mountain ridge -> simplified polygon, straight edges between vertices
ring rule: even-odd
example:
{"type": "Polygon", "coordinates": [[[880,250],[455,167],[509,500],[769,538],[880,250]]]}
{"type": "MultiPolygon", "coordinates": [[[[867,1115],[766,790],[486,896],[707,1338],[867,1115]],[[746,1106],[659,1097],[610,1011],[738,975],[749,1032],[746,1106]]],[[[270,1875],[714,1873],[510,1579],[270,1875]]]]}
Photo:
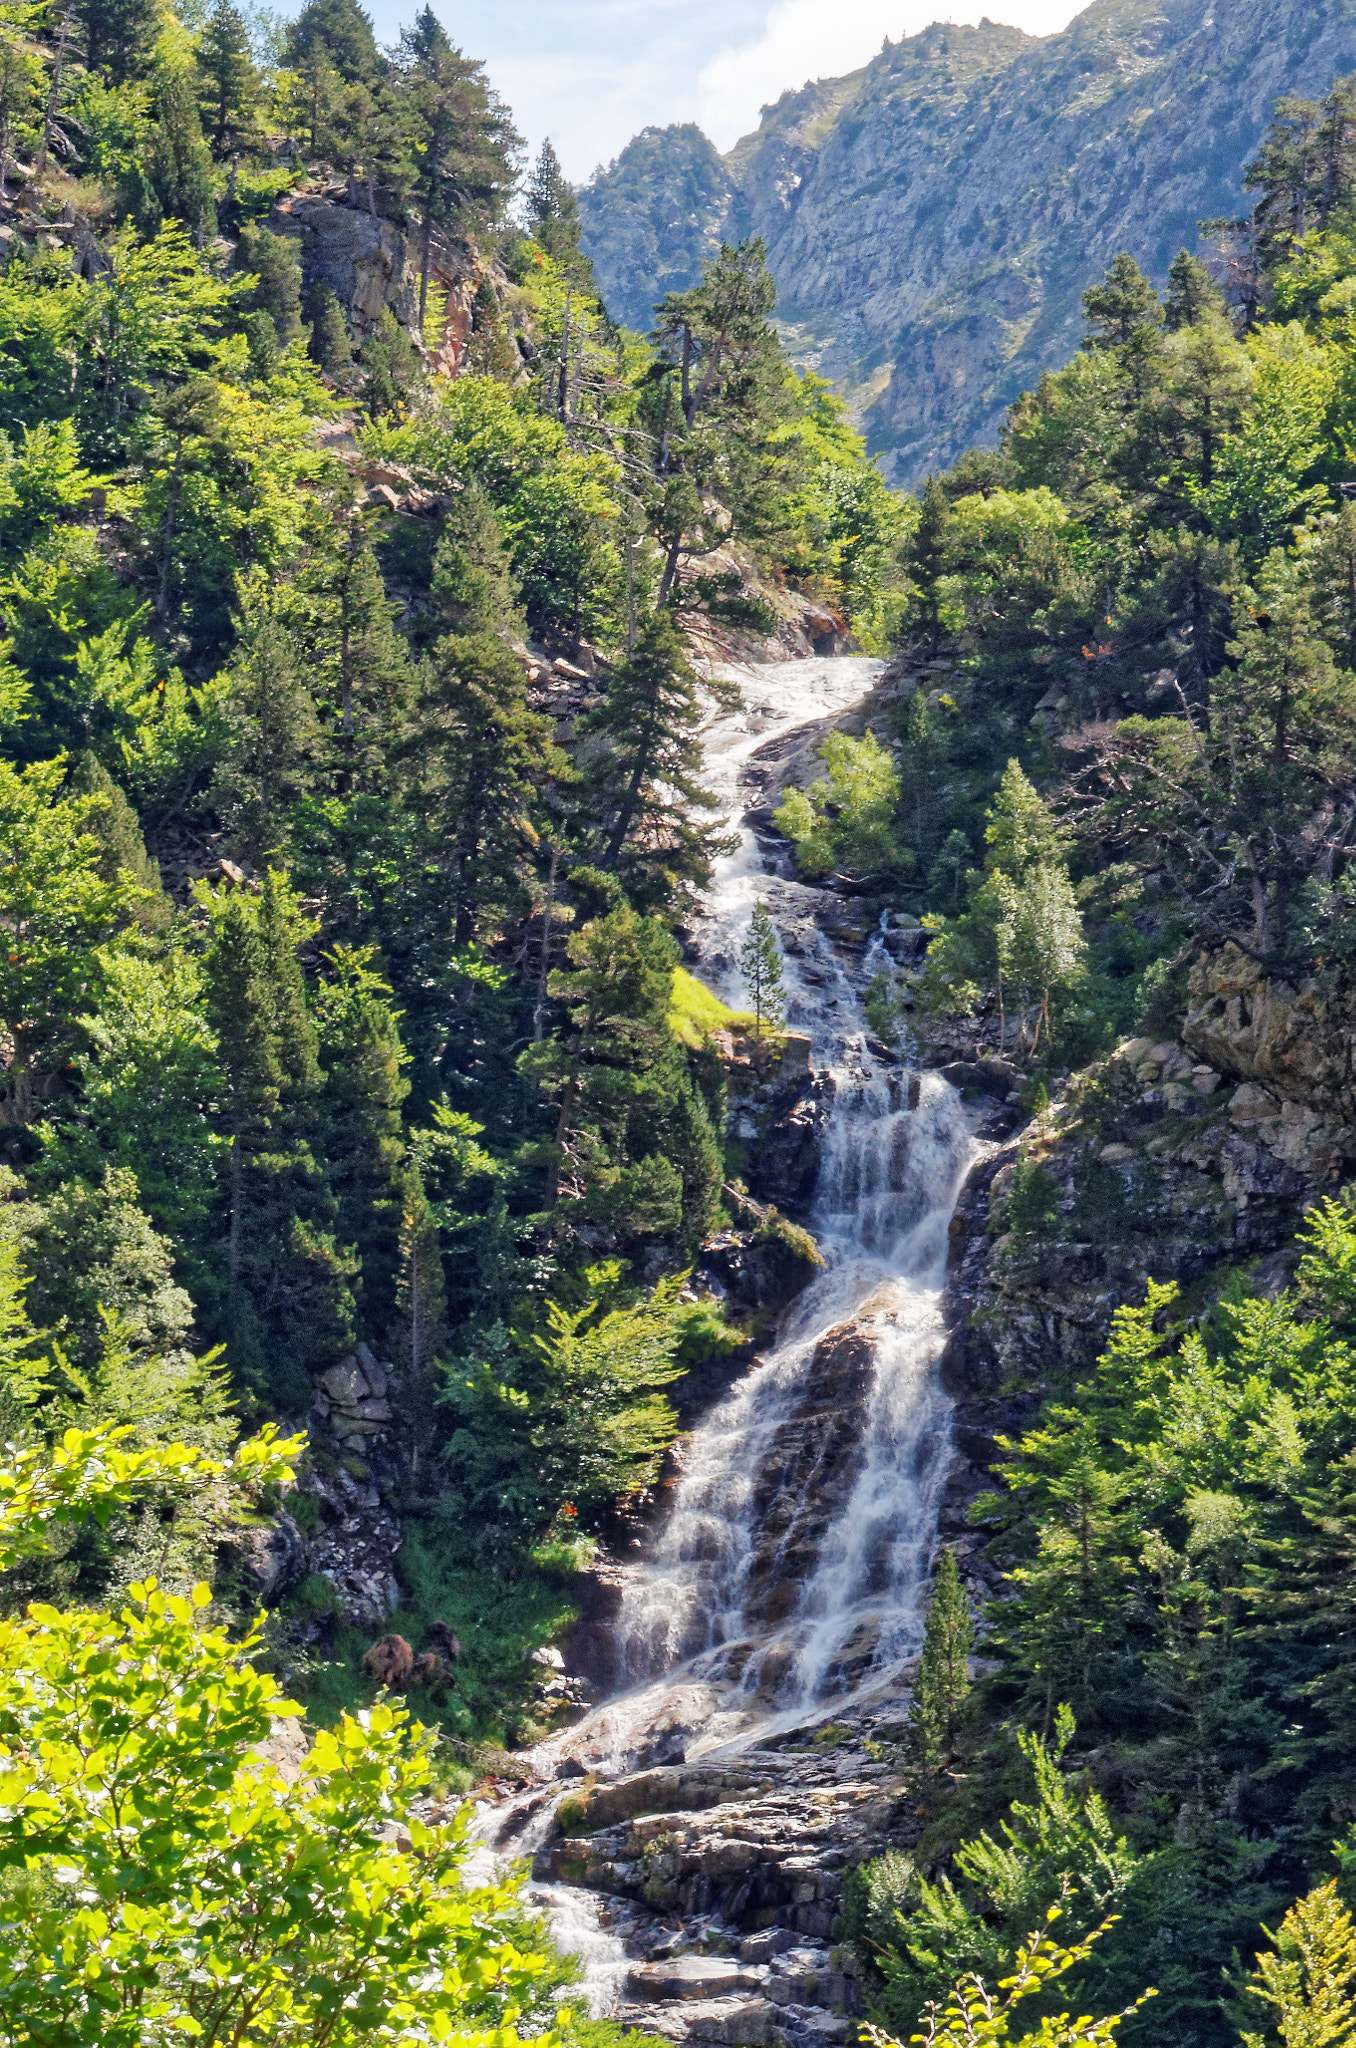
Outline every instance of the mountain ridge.
{"type": "Polygon", "coordinates": [[[1318,94],[1356,62],[1356,12],[1347,0],[1284,7],[1275,0],[1096,0],[1062,33],[1042,39],[986,21],[973,28],[936,24],[883,50],[858,72],[784,93],[723,158],[697,128],[646,130],[580,193],[585,245],[613,313],[630,325],[648,324],[648,293],[684,288],[720,240],[762,234],[779,290],[779,319],[796,359],[830,377],[852,405],[888,476],[905,485],[996,434],[1008,404],[1078,346],[1081,291],[1123,247],[1161,284],[1178,246],[1195,247],[1198,220],[1239,210],[1242,172],[1281,93],[1318,94]]]}

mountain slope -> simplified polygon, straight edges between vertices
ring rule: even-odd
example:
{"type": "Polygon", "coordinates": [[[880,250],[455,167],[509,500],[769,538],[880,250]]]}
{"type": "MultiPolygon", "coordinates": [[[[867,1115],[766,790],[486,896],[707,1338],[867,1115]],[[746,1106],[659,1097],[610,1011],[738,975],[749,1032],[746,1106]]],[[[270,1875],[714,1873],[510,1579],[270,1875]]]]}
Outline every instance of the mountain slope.
{"type": "Polygon", "coordinates": [[[1348,0],[1097,0],[1060,35],[1039,39],[985,21],[977,29],[937,25],[885,49],[860,72],[785,94],[723,160],[693,128],[646,131],[581,194],[586,244],[615,315],[640,325],[655,292],[691,282],[704,252],[720,238],[757,232],[766,239],[789,335],[799,359],[824,371],[854,403],[889,473],[906,483],[994,433],[1011,398],[1077,346],[1081,290],[1124,247],[1160,282],[1179,245],[1195,246],[1198,219],[1238,210],[1243,167],[1282,92],[1321,93],[1335,75],[1356,67],[1356,11],[1348,0]]]}

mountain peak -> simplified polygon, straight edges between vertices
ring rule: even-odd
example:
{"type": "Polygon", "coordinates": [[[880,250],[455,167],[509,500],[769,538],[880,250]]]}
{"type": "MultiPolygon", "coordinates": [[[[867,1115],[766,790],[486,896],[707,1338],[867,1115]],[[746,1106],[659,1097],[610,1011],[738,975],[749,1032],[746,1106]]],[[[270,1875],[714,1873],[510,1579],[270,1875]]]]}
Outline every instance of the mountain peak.
{"type": "Polygon", "coordinates": [[[1178,247],[1195,245],[1197,220],[1239,210],[1242,170],[1280,93],[1322,94],[1334,76],[1356,67],[1356,21],[1342,0],[1322,0],[1284,11],[1272,0],[1095,0],[1063,32],[1042,38],[986,19],[976,27],[937,22],[884,48],[858,71],[784,92],[724,158],[694,125],[646,130],[580,194],[585,243],[614,317],[643,329],[663,291],[687,287],[722,240],[762,234],[779,290],[779,314],[790,345],[848,396],[888,474],[910,483],[975,442],[992,440],[1010,400],[1077,345],[1081,292],[1122,247],[1160,284],[1178,247]]]}

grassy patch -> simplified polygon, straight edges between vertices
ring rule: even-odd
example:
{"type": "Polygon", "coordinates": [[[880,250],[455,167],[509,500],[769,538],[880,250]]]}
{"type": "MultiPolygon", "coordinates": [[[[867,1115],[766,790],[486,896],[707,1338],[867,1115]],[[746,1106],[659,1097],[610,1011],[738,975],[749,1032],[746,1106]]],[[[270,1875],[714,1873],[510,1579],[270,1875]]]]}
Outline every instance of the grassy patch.
{"type": "MultiPolygon", "coordinates": [[[[550,1642],[574,1619],[573,1583],[576,1571],[586,1564],[591,1546],[585,1543],[548,1544],[510,1573],[474,1568],[460,1563],[443,1529],[416,1522],[409,1524],[399,1560],[403,1599],[383,1631],[403,1635],[417,1651],[426,1646],[430,1625],[438,1620],[452,1627],[462,1647],[453,1682],[411,1689],[408,1703],[418,1719],[452,1739],[508,1747],[535,1739],[546,1730],[536,1717],[535,1691],[542,1672],[530,1662],[531,1651],[550,1642]]],[[[341,1711],[356,1711],[374,1700],[377,1688],[360,1666],[372,1637],[341,1626],[330,1658],[312,1669],[297,1688],[313,1725],[331,1725],[341,1711]]]]}
{"type": "Polygon", "coordinates": [[[733,1011],[691,974],[682,967],[675,969],[669,1017],[670,1026],[682,1043],[696,1050],[716,1031],[745,1032],[754,1028],[753,1014],[733,1011]]]}

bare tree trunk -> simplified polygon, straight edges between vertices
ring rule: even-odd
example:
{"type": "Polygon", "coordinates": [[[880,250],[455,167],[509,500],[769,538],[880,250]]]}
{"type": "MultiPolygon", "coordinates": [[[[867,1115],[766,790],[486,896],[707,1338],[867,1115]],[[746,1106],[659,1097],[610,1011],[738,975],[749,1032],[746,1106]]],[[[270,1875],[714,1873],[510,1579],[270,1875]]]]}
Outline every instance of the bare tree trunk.
{"type": "MultiPolygon", "coordinates": [[[[578,1083],[572,1080],[567,1083],[562,1095],[555,1141],[557,1155],[563,1155],[563,1148],[571,1130],[573,1114],[578,1094],[578,1083]]],[[[563,1156],[557,1156],[552,1162],[547,1175],[546,1197],[548,1206],[553,1206],[558,1199],[563,1156]]]]}
{"type": "Polygon", "coordinates": [[[667,555],[656,602],[658,608],[662,608],[666,603],[675,583],[679,559],[681,552],[681,535],[671,543],[667,555]]]}
{"type": "Polygon", "coordinates": [[[537,995],[533,1021],[533,1043],[540,1043],[543,1037],[549,967],[549,950],[558,858],[558,848],[552,845],[546,897],[543,909],[543,925],[537,995]]]}
{"type": "MultiPolygon", "coordinates": [[[[67,42],[74,11],[73,6],[68,5],[63,15],[57,49],[55,54],[53,75],[45,111],[42,138],[37,167],[40,174],[46,172],[52,134],[60,104],[60,94],[67,42]]],[[[3,179],[3,166],[0,164],[0,179],[3,179]]]]}
{"type": "Polygon", "coordinates": [[[231,1203],[228,1246],[228,1277],[230,1290],[233,1294],[239,1282],[241,1236],[242,1232],[241,1197],[243,1167],[239,1131],[232,1134],[230,1167],[231,1189],[231,1203]]]}
{"type": "Polygon", "coordinates": [[[431,213],[426,210],[423,223],[423,244],[420,279],[419,322],[421,340],[426,340],[424,333],[431,254],[431,213]]]}
{"type": "Polygon", "coordinates": [[[570,328],[572,297],[572,287],[567,285],[563,322],[558,387],[558,416],[562,422],[567,421],[569,410],[569,374],[570,328]]]}

